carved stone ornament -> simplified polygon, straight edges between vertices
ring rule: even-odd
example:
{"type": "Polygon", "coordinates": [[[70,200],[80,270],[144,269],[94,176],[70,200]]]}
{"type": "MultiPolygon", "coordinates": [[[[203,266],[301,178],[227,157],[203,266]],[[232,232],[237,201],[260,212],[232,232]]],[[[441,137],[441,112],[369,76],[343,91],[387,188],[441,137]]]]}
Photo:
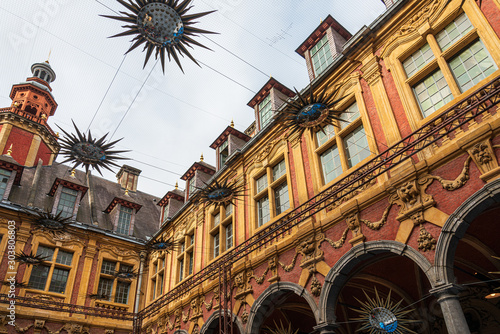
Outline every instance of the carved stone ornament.
{"type": "Polygon", "coordinates": [[[198,324],[195,324],[192,331],[192,334],[199,334],[199,328],[198,324]]]}
{"type": "Polygon", "coordinates": [[[248,283],[247,276],[247,272],[243,271],[236,275],[234,279],[234,282],[236,289],[235,299],[241,299],[241,297],[244,301],[246,295],[251,293],[253,292],[252,288],[248,283]]]}
{"type": "Polygon", "coordinates": [[[420,224],[420,232],[419,236],[417,240],[418,244],[418,249],[423,251],[426,252],[432,250],[434,250],[437,242],[431,234],[427,231],[423,225],[424,224],[420,224]]]}
{"type": "Polygon", "coordinates": [[[241,317],[241,320],[243,324],[246,324],[248,321],[249,315],[246,309],[246,306],[243,310],[241,317]]]}
{"type": "Polygon", "coordinates": [[[318,297],[321,293],[322,286],[320,281],[314,276],[311,282],[311,294],[316,297],[318,297]]]}
{"type": "Polygon", "coordinates": [[[191,314],[190,319],[192,321],[203,315],[202,312],[201,308],[203,300],[202,297],[196,297],[192,299],[190,305],[191,314]]]}
{"type": "Polygon", "coordinates": [[[484,140],[467,149],[470,156],[474,161],[481,173],[481,179],[487,181],[495,177],[499,172],[499,167],[494,150],[492,149],[499,147],[496,145],[492,146],[489,138],[484,140]]]}
{"type": "Polygon", "coordinates": [[[136,251],[132,250],[127,250],[119,248],[118,247],[104,244],[101,244],[99,247],[100,250],[107,250],[119,256],[138,256],[138,254],[136,251]]]}
{"type": "Polygon", "coordinates": [[[34,324],[34,329],[36,330],[40,330],[44,328],[45,326],[45,320],[43,320],[35,319],[34,324]]]}
{"type": "Polygon", "coordinates": [[[105,334],[114,334],[114,329],[105,329],[105,334]]]}

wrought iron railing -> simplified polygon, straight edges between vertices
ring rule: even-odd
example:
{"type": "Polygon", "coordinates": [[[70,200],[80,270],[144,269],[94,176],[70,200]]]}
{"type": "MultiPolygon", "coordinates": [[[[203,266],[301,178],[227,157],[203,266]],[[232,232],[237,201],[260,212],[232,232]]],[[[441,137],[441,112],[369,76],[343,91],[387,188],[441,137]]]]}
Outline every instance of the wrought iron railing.
{"type": "Polygon", "coordinates": [[[466,130],[461,128],[473,120],[477,121],[487,111],[500,102],[500,77],[490,82],[426,123],[420,128],[383,152],[378,155],[355,171],[310,199],[264,229],[226,253],[217,261],[212,263],[191,277],[139,312],[134,327],[136,333],[140,332],[142,320],[155,315],[166,305],[188,293],[195,287],[218,274],[224,266],[230,266],[241,259],[263,246],[274,241],[280,236],[312,215],[342,200],[347,195],[361,188],[366,184],[412,157],[431,145],[438,145],[446,137],[455,132],[466,130]]]}
{"type": "MultiPolygon", "coordinates": [[[[134,320],[134,313],[124,311],[105,308],[83,306],[67,303],[53,301],[40,298],[30,297],[23,297],[17,296],[15,299],[15,307],[22,306],[39,309],[56,311],[59,312],[65,312],[71,314],[84,314],[89,316],[93,316],[113,319],[130,321],[134,320]]],[[[11,299],[9,299],[7,294],[0,294],[0,303],[9,304],[11,299]]]]}

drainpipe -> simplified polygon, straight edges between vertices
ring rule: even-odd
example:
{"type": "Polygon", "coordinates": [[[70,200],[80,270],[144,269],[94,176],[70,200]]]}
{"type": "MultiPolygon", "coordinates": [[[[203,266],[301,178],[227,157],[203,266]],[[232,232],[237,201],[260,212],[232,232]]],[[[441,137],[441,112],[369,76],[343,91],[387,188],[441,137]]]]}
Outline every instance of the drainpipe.
{"type": "Polygon", "coordinates": [[[147,253],[144,250],[140,252],[140,261],[139,268],[138,281],[136,295],[134,303],[134,316],[135,318],[139,310],[140,298],[141,290],[142,280],[144,265],[147,253]]]}

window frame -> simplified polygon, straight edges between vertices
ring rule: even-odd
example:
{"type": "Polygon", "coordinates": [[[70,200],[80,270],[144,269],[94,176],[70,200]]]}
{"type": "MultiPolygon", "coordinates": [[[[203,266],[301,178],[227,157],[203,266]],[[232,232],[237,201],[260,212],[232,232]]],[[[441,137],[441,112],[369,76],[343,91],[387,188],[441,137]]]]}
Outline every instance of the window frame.
{"type": "Polygon", "coordinates": [[[175,275],[176,279],[175,280],[177,284],[183,281],[194,274],[195,266],[194,267],[195,255],[195,243],[196,245],[195,229],[194,228],[184,235],[181,240],[178,241],[180,245],[179,247],[179,251],[176,257],[177,267],[176,273],[175,275]],[[191,263],[191,258],[193,263],[191,263]]]}
{"type": "Polygon", "coordinates": [[[156,258],[151,264],[150,273],[149,278],[150,276],[150,291],[152,292],[148,298],[152,301],[162,296],[165,290],[166,265],[167,258],[165,252],[156,258]]]}
{"type": "Polygon", "coordinates": [[[272,122],[273,112],[272,103],[271,90],[258,105],[257,111],[259,124],[261,130],[265,128],[266,126],[272,122]],[[263,120],[262,122],[263,116],[262,112],[269,104],[269,109],[266,114],[266,116],[268,112],[270,114],[268,118],[266,120],[264,125],[263,120]]]}
{"type": "Polygon", "coordinates": [[[315,78],[319,76],[328,68],[331,63],[333,63],[333,51],[330,45],[330,40],[329,42],[328,34],[325,32],[324,36],[323,36],[319,39],[315,45],[314,45],[308,50],[311,64],[311,68],[313,72],[315,78]],[[319,62],[319,67],[320,71],[315,67],[314,62],[315,64],[314,58],[320,51],[325,48],[328,48],[330,55],[329,62],[327,57],[324,63],[319,62]],[[320,43],[324,40],[326,38],[326,42],[317,50],[313,53],[313,49],[320,43]],[[327,64],[324,66],[323,68],[323,64],[327,64]]]}
{"type": "Polygon", "coordinates": [[[96,282],[94,290],[97,295],[101,292],[99,290],[101,279],[105,279],[112,280],[112,284],[111,293],[108,300],[102,299],[96,300],[96,302],[102,302],[109,303],[113,305],[117,305],[123,307],[130,307],[133,299],[131,296],[134,296],[134,285],[131,280],[123,279],[118,278],[111,274],[106,273],[102,273],[102,268],[105,261],[110,262],[114,262],[115,266],[114,270],[115,272],[120,270],[121,266],[129,266],[136,269],[136,263],[130,262],[114,257],[105,254],[100,260],[98,269],[96,277],[96,282]],[[116,291],[118,287],[118,282],[125,282],[129,284],[128,290],[127,303],[116,302],[116,291]]]}
{"type": "Polygon", "coordinates": [[[443,15],[419,28],[418,33],[412,40],[400,44],[384,57],[388,68],[392,73],[407,116],[412,130],[414,131],[437,116],[444,110],[457,101],[487,82],[500,73],[500,40],[488,22],[475,6],[465,2],[461,9],[457,5],[453,8],[448,8],[452,15],[443,15]],[[486,51],[497,68],[494,72],[463,92],[461,92],[448,62],[455,56],[462,52],[466,47],[477,40],[481,41],[486,51]],[[413,92],[413,86],[438,68],[441,70],[452,95],[451,100],[425,117],[422,113],[419,103],[413,92]],[[440,32],[465,12],[473,27],[466,34],[442,51],[437,42],[436,37],[440,32]],[[427,43],[431,46],[435,58],[408,78],[402,62],[427,43]]]}
{"type": "Polygon", "coordinates": [[[52,214],[56,215],[58,211],[61,198],[64,188],[75,191],[77,192],[75,201],[72,215],[70,216],[72,220],[76,219],[76,218],[78,211],[79,204],[81,200],[82,196],[82,191],[80,190],[73,189],[69,187],[64,186],[63,184],[58,184],[57,188],[54,201],[52,210],[52,214]]]}
{"type": "MultiPolygon", "coordinates": [[[[17,176],[18,171],[5,168],[0,168],[0,170],[8,172],[10,172],[10,174],[7,179],[7,182],[5,183],[5,187],[2,194],[0,194],[0,201],[3,200],[8,200],[12,186],[15,180],[16,174],[17,176]]],[[[0,178],[2,176],[8,177],[6,175],[0,174],[0,178]]]]}
{"type": "Polygon", "coordinates": [[[213,207],[209,214],[209,248],[210,260],[213,260],[217,258],[235,245],[234,234],[234,207],[232,204],[228,204],[227,206],[221,205],[216,209],[213,207]],[[232,225],[232,243],[231,247],[227,248],[227,237],[226,233],[228,225],[232,225]],[[216,235],[218,235],[218,254],[215,254],[215,245],[216,235]],[[228,205],[231,206],[231,211],[227,210],[228,205]],[[219,221],[216,225],[216,217],[218,217],[219,221]]]}
{"type": "Polygon", "coordinates": [[[116,216],[116,226],[114,230],[117,234],[125,236],[130,236],[132,233],[134,225],[134,221],[136,210],[133,208],[128,207],[121,204],[119,204],[116,209],[117,209],[116,216]],[[131,211],[129,212],[124,212],[124,214],[128,214],[130,215],[130,219],[128,223],[128,233],[126,234],[122,233],[118,231],[120,227],[120,219],[122,211],[122,209],[126,209],[131,211]]]}
{"type": "Polygon", "coordinates": [[[292,188],[292,184],[290,174],[290,163],[288,159],[288,149],[285,145],[285,149],[278,152],[269,160],[265,159],[261,168],[252,172],[250,178],[250,185],[253,203],[253,208],[251,216],[252,226],[253,230],[258,230],[264,228],[270,223],[274,221],[293,209],[294,206],[292,188]],[[287,184],[288,200],[288,208],[277,214],[276,211],[276,205],[275,189],[285,183],[287,184]],[[258,202],[267,196],[269,205],[269,220],[261,223],[259,221],[258,202]],[[273,180],[273,168],[284,160],[286,171],[275,180],[273,180]],[[262,190],[258,191],[257,186],[257,180],[266,175],[267,181],[267,185],[262,190]]]}

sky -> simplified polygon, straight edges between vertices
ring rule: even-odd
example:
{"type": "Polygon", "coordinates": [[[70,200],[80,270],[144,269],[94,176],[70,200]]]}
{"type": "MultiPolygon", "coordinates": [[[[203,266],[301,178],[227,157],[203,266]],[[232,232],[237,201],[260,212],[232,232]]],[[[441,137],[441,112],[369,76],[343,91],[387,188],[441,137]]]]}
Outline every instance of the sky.
{"type": "MultiPolygon", "coordinates": [[[[196,40],[212,50],[206,50],[195,46],[191,54],[205,65],[200,68],[186,57],[181,60],[184,70],[183,74],[174,61],[166,63],[165,74],[161,69],[161,64],[152,57],[143,70],[145,54],[140,47],[123,56],[130,46],[130,37],[107,38],[123,31],[122,22],[105,18],[98,15],[117,15],[112,11],[129,11],[115,0],[1,0],[0,5],[0,46],[0,108],[11,106],[9,95],[12,86],[31,76],[31,65],[48,59],[57,77],[51,85],[58,107],[54,116],[49,118],[48,123],[54,131],[59,131],[58,126],[69,132],[74,132],[72,121],[82,130],[90,129],[94,137],[109,133],[113,140],[123,138],[115,147],[121,150],[131,150],[123,155],[131,160],[118,161],[142,170],[138,189],[162,198],[179,180],[179,188],[184,190],[185,182],[179,179],[203,152],[205,162],[215,165],[215,151],[208,147],[234,119],[236,129],[243,131],[254,121],[254,111],[247,104],[271,76],[290,88],[300,90],[309,84],[305,60],[294,52],[329,13],[353,35],[365,25],[370,25],[386,8],[380,0],[194,0],[189,14],[212,10],[216,12],[197,20],[196,27],[219,33],[214,35],[197,36],[196,40]]],[[[117,168],[114,172],[103,172],[104,177],[114,181],[117,168]]],[[[63,161],[61,155],[56,161],[63,161]]]]}

